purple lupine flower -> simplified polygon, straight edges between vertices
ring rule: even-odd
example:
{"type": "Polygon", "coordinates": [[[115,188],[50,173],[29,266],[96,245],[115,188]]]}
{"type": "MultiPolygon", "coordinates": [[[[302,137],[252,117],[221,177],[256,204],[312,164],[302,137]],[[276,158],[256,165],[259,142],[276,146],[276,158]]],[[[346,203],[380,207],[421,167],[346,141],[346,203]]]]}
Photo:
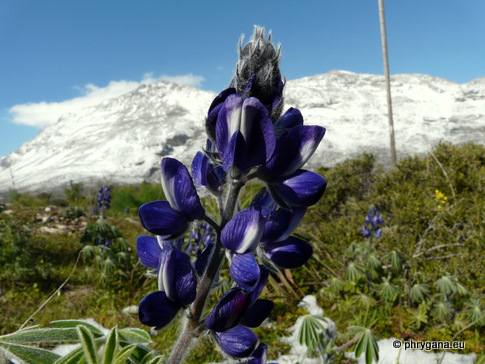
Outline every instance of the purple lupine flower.
{"type": "Polygon", "coordinates": [[[255,250],[259,243],[263,233],[266,220],[257,206],[250,206],[236,214],[225,226],[222,230],[220,239],[223,246],[231,252],[232,256],[232,260],[230,268],[230,274],[234,281],[247,290],[252,290],[258,282],[260,273],[259,266],[252,252],[255,250]]]}
{"type": "Polygon", "coordinates": [[[272,301],[258,298],[266,283],[270,272],[265,267],[260,267],[261,271],[261,276],[254,290],[251,292],[246,291],[239,287],[232,288],[222,297],[206,318],[205,322],[207,327],[214,332],[218,343],[225,353],[235,358],[247,357],[253,353],[258,342],[257,336],[247,327],[258,327],[270,314],[274,306],[272,301]]]}
{"type": "Polygon", "coordinates": [[[97,205],[98,208],[104,210],[109,209],[111,200],[111,190],[109,186],[104,186],[100,187],[98,192],[97,199],[98,204],[97,205]]]}
{"type": "Polygon", "coordinates": [[[316,203],[322,196],[326,188],[326,180],[319,174],[301,169],[314,153],[325,133],[325,128],[318,126],[303,125],[303,118],[298,109],[290,108],[275,122],[276,145],[274,153],[271,158],[261,169],[262,179],[266,181],[274,199],[283,207],[304,206],[310,206],[316,203]]]}
{"type": "Polygon", "coordinates": [[[214,165],[206,154],[198,151],[193,160],[191,168],[195,184],[198,187],[204,187],[214,194],[219,195],[222,193],[226,173],[221,166],[214,165]]]}
{"type": "Polygon", "coordinates": [[[253,200],[251,205],[256,205],[261,203],[267,208],[267,219],[257,252],[263,262],[266,263],[271,262],[269,266],[275,266],[279,268],[288,269],[299,267],[306,263],[313,253],[313,249],[311,245],[301,239],[291,236],[294,231],[301,221],[307,209],[306,207],[295,207],[291,210],[280,208],[276,209],[276,204],[267,189],[262,189],[253,200]]]}
{"type": "Polygon", "coordinates": [[[365,219],[363,228],[360,232],[365,238],[369,238],[373,236],[379,239],[382,235],[382,231],[380,226],[384,221],[374,205],[372,205],[365,219]]]}
{"type": "Polygon", "coordinates": [[[171,158],[164,158],[161,163],[162,185],[166,197],[168,201],[155,201],[144,204],[139,209],[139,216],[143,227],[151,233],[170,239],[178,236],[185,232],[191,221],[202,218],[205,213],[191,177],[187,169],[182,163],[175,159],[171,158]]]}
{"type": "Polygon", "coordinates": [[[158,286],[159,290],[151,293],[142,299],[139,306],[139,317],[141,322],[146,325],[160,328],[171,322],[175,317],[182,307],[189,305],[194,301],[196,294],[197,277],[195,271],[190,262],[190,258],[170,242],[160,240],[156,238],[148,236],[139,236],[137,239],[137,251],[140,258],[140,262],[145,266],[153,270],[157,269],[158,286]]]}
{"type": "Polygon", "coordinates": [[[271,157],[274,151],[275,145],[275,141],[274,128],[271,119],[265,106],[255,97],[244,98],[237,94],[230,94],[225,100],[219,111],[215,127],[216,141],[216,146],[223,163],[223,167],[226,172],[234,166],[238,168],[241,173],[245,173],[249,167],[257,166],[267,162],[271,157]]]}
{"type": "MultiPolygon", "coordinates": [[[[210,105],[206,121],[207,141],[205,149],[194,157],[191,168],[192,178],[183,163],[171,158],[164,158],[161,165],[162,183],[167,201],[156,201],[140,206],[139,213],[142,226],[158,237],[142,236],[137,239],[137,248],[141,263],[151,269],[151,274],[157,276],[159,289],[143,298],[139,307],[140,321],[149,326],[162,327],[171,321],[182,309],[194,302],[199,287],[202,292],[199,297],[204,298],[217,283],[218,277],[215,271],[220,265],[225,254],[230,263],[229,273],[236,284],[219,301],[205,319],[205,325],[223,352],[234,359],[245,358],[251,364],[267,363],[267,348],[265,344],[258,345],[258,338],[250,328],[259,326],[269,315],[274,306],[272,301],[258,298],[267,282],[270,269],[301,267],[310,257],[313,250],[310,244],[291,235],[302,219],[308,206],[315,204],[325,192],[326,182],[319,174],[302,169],[326,133],[324,127],[303,125],[302,113],[292,108],[282,115],[284,82],[278,67],[280,52],[264,36],[264,29],[257,27],[251,40],[244,48],[240,47],[238,64],[229,88],[221,92],[210,105]],[[238,194],[242,186],[253,178],[258,178],[268,185],[254,199],[250,207],[238,211],[238,194]],[[207,216],[195,188],[215,194],[221,213],[221,220],[207,216]],[[195,253],[196,258],[192,265],[187,253],[195,253]],[[195,226],[187,240],[186,232],[190,226],[195,226]],[[201,224],[199,220],[204,220],[212,226],[201,224]]],[[[199,305],[192,305],[189,320],[199,325],[202,312],[199,305]]],[[[173,354],[179,355],[182,351],[177,347],[173,354]]]]}
{"type": "Polygon", "coordinates": [[[267,360],[267,345],[263,343],[261,343],[258,347],[251,355],[252,358],[247,361],[247,364],[266,364],[267,360]]]}

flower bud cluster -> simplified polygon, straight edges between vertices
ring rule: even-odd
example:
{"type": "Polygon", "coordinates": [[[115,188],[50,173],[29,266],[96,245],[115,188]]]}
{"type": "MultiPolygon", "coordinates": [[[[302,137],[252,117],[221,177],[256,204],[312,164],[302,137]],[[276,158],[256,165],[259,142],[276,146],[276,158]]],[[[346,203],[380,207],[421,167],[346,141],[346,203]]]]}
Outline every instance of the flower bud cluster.
{"type": "Polygon", "coordinates": [[[175,158],[164,158],[161,163],[162,186],[167,200],[150,202],[139,207],[139,215],[142,226],[155,236],[138,236],[137,249],[141,262],[158,281],[158,290],[149,294],[140,301],[139,316],[142,323],[157,328],[166,327],[184,308],[188,315],[189,327],[197,327],[197,333],[208,332],[225,355],[231,358],[248,358],[248,363],[265,363],[267,349],[250,328],[258,327],[269,316],[274,304],[271,300],[258,299],[272,271],[300,267],[311,257],[313,250],[309,243],[292,235],[308,208],[321,198],[326,188],[326,180],[319,174],[303,169],[325,134],[324,127],[304,125],[302,114],[292,107],[281,115],[283,84],[278,66],[280,49],[276,50],[270,41],[264,38],[264,29],[257,27],[249,43],[241,50],[235,76],[228,89],[221,92],[210,105],[206,121],[207,141],[204,151],[196,153],[191,166],[191,172],[175,158]],[[225,257],[228,261],[230,275],[235,284],[224,294],[206,317],[201,316],[210,289],[216,287],[218,271],[225,257]],[[259,179],[266,185],[245,209],[239,209],[238,196],[241,189],[251,179],[259,179]],[[218,203],[220,216],[210,216],[201,202],[202,195],[214,197],[218,203]]]}

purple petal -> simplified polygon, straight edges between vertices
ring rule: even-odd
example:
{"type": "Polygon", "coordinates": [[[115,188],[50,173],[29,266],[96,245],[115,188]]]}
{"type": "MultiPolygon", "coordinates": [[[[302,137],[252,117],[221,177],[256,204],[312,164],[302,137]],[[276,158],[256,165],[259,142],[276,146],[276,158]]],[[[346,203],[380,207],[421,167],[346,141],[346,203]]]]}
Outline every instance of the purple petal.
{"type": "Polygon", "coordinates": [[[314,153],[325,133],[326,129],[319,126],[302,126],[297,126],[291,129],[288,135],[289,142],[298,146],[298,153],[294,155],[285,172],[285,176],[291,174],[302,167],[314,153]]]}
{"type": "Polygon", "coordinates": [[[253,199],[251,203],[251,206],[259,206],[266,219],[267,218],[271,215],[269,214],[272,213],[276,210],[277,206],[276,202],[273,199],[267,188],[262,188],[256,195],[253,199]]]}
{"type": "Polygon", "coordinates": [[[149,294],[142,299],[139,305],[138,313],[140,321],[145,325],[153,327],[163,327],[170,323],[175,317],[181,306],[175,302],[168,299],[164,291],[157,291],[149,294]]]}
{"type": "Polygon", "coordinates": [[[287,203],[292,206],[310,206],[316,204],[325,191],[327,183],[323,177],[316,173],[304,170],[299,170],[296,172],[287,178],[287,179],[277,183],[273,184],[274,192],[287,203]]]}
{"type": "Polygon", "coordinates": [[[138,236],[136,242],[136,247],[137,251],[141,264],[148,268],[157,269],[158,267],[160,256],[162,254],[162,250],[158,243],[157,238],[149,236],[138,236]]]}
{"type": "Polygon", "coordinates": [[[261,242],[275,242],[284,240],[289,237],[300,223],[306,212],[307,208],[305,207],[295,207],[291,210],[281,208],[271,214],[265,226],[265,230],[261,239],[261,242]]]}
{"type": "Polygon", "coordinates": [[[205,211],[201,204],[191,177],[187,169],[182,163],[175,159],[171,158],[164,158],[161,163],[162,185],[165,195],[171,206],[174,209],[181,212],[193,220],[198,219],[204,216],[205,211]]]}
{"type": "Polygon", "coordinates": [[[325,133],[325,128],[318,126],[306,126],[300,125],[292,128],[287,135],[281,136],[278,140],[275,152],[264,168],[263,171],[265,176],[269,179],[275,179],[281,176],[286,176],[292,174],[303,166],[313,154],[318,146],[325,133]]]}
{"type": "Polygon", "coordinates": [[[250,297],[250,302],[251,304],[255,302],[265,287],[270,273],[268,269],[260,264],[260,277],[258,283],[253,291],[251,292],[250,297]]]}
{"type": "Polygon", "coordinates": [[[168,298],[179,303],[180,305],[184,306],[194,302],[196,295],[197,279],[196,274],[191,264],[189,256],[177,249],[173,249],[167,253],[163,260],[161,268],[161,279],[164,291],[165,291],[168,298]]]}
{"type": "Polygon", "coordinates": [[[206,176],[206,172],[209,161],[208,157],[203,153],[199,151],[196,154],[192,162],[191,166],[191,170],[195,185],[199,187],[207,186],[206,176]]]}
{"type": "Polygon", "coordinates": [[[261,165],[270,159],[275,149],[276,141],[273,124],[266,108],[256,97],[250,97],[244,100],[242,111],[240,129],[246,143],[248,155],[248,162],[250,166],[261,165]]]}
{"type": "Polygon", "coordinates": [[[268,318],[274,306],[274,302],[270,300],[264,299],[258,299],[247,309],[244,315],[240,320],[240,324],[245,326],[254,328],[259,327],[266,318],[268,318]]]}
{"type": "Polygon", "coordinates": [[[199,257],[195,260],[194,264],[194,268],[196,272],[199,276],[203,275],[209,263],[214,251],[215,245],[214,243],[211,243],[206,245],[206,246],[201,253],[199,257]]]}
{"type": "Polygon", "coordinates": [[[249,207],[237,213],[223,228],[221,234],[221,241],[224,247],[239,254],[254,250],[259,242],[264,230],[265,220],[260,211],[255,207],[249,207]]]}
{"type": "Polygon", "coordinates": [[[210,161],[208,156],[201,152],[197,152],[197,153],[193,160],[191,167],[192,174],[194,182],[197,187],[207,187],[211,191],[215,193],[222,192],[222,187],[225,176],[225,173],[222,167],[218,166],[214,166],[210,161]]]}
{"type": "Polygon", "coordinates": [[[280,242],[273,242],[264,244],[264,250],[269,259],[278,266],[285,269],[289,269],[299,267],[306,263],[313,253],[313,249],[310,244],[296,237],[290,237],[285,240],[280,242]]]}
{"type": "Polygon", "coordinates": [[[168,201],[154,201],[142,205],[139,209],[139,217],[142,225],[145,229],[154,234],[166,237],[174,237],[184,232],[188,226],[187,218],[181,212],[172,209],[168,201]]]}
{"type": "Polygon", "coordinates": [[[248,360],[246,364],[266,364],[267,362],[267,345],[263,343],[261,343],[258,347],[251,355],[252,359],[248,360]]]}
{"type": "Polygon", "coordinates": [[[224,153],[222,158],[224,171],[229,171],[233,166],[237,167],[240,172],[244,173],[247,169],[247,160],[246,145],[243,137],[239,130],[236,130],[232,136],[230,141],[224,153]]]}
{"type": "Polygon", "coordinates": [[[219,112],[216,125],[216,146],[222,158],[231,138],[236,130],[240,128],[242,109],[243,100],[241,96],[237,94],[232,94],[227,97],[219,112]]]}
{"type": "Polygon", "coordinates": [[[293,108],[289,108],[275,123],[275,128],[291,129],[292,128],[299,125],[303,125],[303,118],[300,111],[297,109],[293,108]]]}
{"type": "Polygon", "coordinates": [[[258,264],[251,251],[243,254],[234,254],[230,268],[230,274],[233,279],[237,284],[243,288],[248,291],[252,291],[258,283],[260,275],[260,269],[258,264]]]}
{"type": "Polygon", "coordinates": [[[251,355],[255,349],[258,342],[258,339],[255,333],[249,329],[243,326],[239,325],[231,329],[221,332],[216,332],[217,339],[223,351],[229,355],[235,358],[242,358],[247,357],[251,355]]]}
{"type": "Polygon", "coordinates": [[[229,329],[237,325],[250,303],[249,295],[244,292],[239,288],[233,288],[228,291],[219,301],[214,307],[213,309],[206,318],[205,322],[208,328],[217,332],[221,332],[229,329]]]}
{"type": "Polygon", "coordinates": [[[218,115],[219,112],[223,104],[227,97],[231,94],[236,93],[236,90],[233,88],[230,88],[223,90],[213,101],[210,106],[208,111],[208,115],[207,119],[209,123],[213,129],[215,128],[218,115]]]}

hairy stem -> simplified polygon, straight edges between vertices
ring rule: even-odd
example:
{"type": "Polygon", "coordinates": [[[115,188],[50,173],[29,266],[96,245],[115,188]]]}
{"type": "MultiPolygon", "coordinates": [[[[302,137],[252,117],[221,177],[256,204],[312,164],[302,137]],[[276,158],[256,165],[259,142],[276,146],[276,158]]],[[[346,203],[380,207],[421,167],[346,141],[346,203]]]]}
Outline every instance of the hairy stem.
{"type": "Polygon", "coordinates": [[[187,354],[194,338],[200,334],[200,322],[209,293],[217,276],[225,255],[225,251],[220,239],[220,232],[225,225],[233,216],[238,199],[239,193],[244,184],[241,182],[237,181],[231,184],[224,206],[221,209],[221,224],[218,230],[216,246],[213,254],[205,272],[197,286],[197,295],[191,307],[191,313],[185,322],[183,329],[178,341],[173,348],[171,355],[167,363],[170,364],[179,364],[187,354]]]}

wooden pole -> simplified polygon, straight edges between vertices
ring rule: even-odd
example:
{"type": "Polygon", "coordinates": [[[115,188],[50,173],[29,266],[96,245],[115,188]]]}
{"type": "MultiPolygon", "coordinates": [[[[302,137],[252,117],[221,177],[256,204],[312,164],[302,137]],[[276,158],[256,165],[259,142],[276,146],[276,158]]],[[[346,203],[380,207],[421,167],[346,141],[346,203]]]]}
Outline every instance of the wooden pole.
{"type": "Polygon", "coordinates": [[[380,25],[381,31],[382,50],[383,56],[384,67],[387,98],[388,111],[388,115],[390,135],[390,143],[391,155],[392,167],[396,169],[397,162],[394,133],[393,115],[392,106],[391,92],[389,71],[389,67],[387,45],[387,39],[384,8],[383,0],[378,0],[379,6],[380,25]]]}

